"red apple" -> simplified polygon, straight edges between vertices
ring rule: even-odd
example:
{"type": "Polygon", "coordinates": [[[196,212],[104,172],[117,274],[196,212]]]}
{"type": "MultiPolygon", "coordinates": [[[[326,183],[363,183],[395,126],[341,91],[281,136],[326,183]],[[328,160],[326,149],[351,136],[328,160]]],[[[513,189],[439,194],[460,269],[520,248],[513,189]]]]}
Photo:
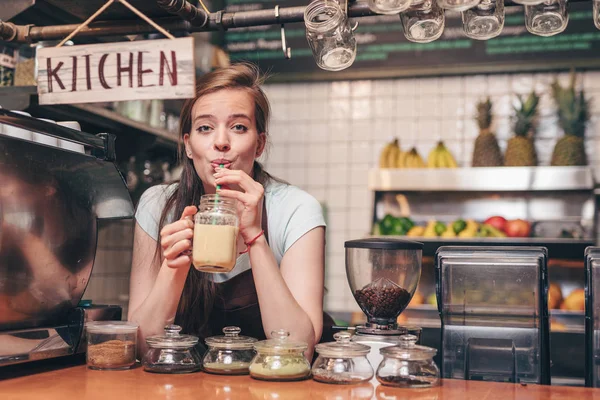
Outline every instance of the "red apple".
{"type": "Polygon", "coordinates": [[[483,223],[490,225],[499,230],[504,231],[507,220],[503,217],[499,216],[494,216],[489,218],[483,223]]]}
{"type": "Polygon", "coordinates": [[[504,230],[508,237],[529,237],[531,232],[531,224],[527,221],[519,219],[511,220],[507,221],[504,230]]]}

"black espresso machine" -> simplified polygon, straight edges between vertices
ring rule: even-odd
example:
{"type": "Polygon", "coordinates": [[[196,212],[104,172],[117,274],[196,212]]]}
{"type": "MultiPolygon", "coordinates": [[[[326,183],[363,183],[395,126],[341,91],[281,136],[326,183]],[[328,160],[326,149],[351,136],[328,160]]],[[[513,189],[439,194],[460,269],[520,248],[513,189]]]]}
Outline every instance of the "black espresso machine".
{"type": "Polygon", "coordinates": [[[11,136],[0,134],[0,366],[75,354],[85,350],[84,329],[87,320],[120,320],[122,311],[119,306],[96,306],[80,307],[79,303],[90,278],[96,254],[98,225],[105,219],[132,218],[134,209],[123,178],[115,166],[115,136],[108,134],[93,135],[0,109],[0,124],[25,131],[36,132],[78,144],[82,151],[73,151],[11,136]]]}

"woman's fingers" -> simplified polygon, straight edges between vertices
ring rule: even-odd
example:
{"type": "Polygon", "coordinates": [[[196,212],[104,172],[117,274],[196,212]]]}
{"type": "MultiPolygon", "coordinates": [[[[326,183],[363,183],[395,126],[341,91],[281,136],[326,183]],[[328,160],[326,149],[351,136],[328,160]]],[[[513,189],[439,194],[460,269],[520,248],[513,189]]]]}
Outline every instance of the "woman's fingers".
{"type": "Polygon", "coordinates": [[[182,253],[192,249],[192,241],[189,239],[184,239],[175,243],[169,248],[163,252],[165,259],[170,259],[175,258],[182,253]]]}
{"type": "Polygon", "coordinates": [[[185,207],[182,213],[182,215],[180,219],[185,219],[194,215],[197,213],[197,207],[195,206],[189,206],[185,207]]]}
{"type": "Polygon", "coordinates": [[[171,247],[176,243],[183,240],[192,240],[194,232],[192,228],[187,228],[177,232],[162,239],[161,244],[164,251],[171,247]]]}
{"type": "Polygon", "coordinates": [[[163,250],[163,255],[170,267],[175,267],[189,265],[190,259],[188,254],[192,247],[192,243],[194,223],[191,218],[197,211],[196,206],[188,206],[183,211],[180,220],[174,222],[164,227],[161,232],[161,246],[163,250]]]}
{"type": "Polygon", "coordinates": [[[240,170],[235,170],[219,169],[215,176],[215,181],[217,185],[237,185],[246,192],[257,192],[262,190],[262,185],[261,185],[244,172],[240,170]]]}
{"type": "Polygon", "coordinates": [[[161,238],[161,242],[168,237],[174,233],[182,231],[186,229],[193,229],[195,223],[190,219],[186,218],[177,221],[173,223],[167,225],[162,229],[160,234],[161,238]]]}
{"type": "Polygon", "coordinates": [[[194,228],[194,223],[191,217],[197,213],[197,208],[194,206],[187,206],[183,211],[180,220],[174,222],[165,226],[160,232],[161,238],[164,238],[176,232],[183,230],[187,228],[194,228]]]}
{"type": "Polygon", "coordinates": [[[188,266],[189,266],[192,261],[192,260],[190,255],[183,255],[171,260],[167,260],[166,263],[168,267],[173,268],[184,268],[188,266]]]}

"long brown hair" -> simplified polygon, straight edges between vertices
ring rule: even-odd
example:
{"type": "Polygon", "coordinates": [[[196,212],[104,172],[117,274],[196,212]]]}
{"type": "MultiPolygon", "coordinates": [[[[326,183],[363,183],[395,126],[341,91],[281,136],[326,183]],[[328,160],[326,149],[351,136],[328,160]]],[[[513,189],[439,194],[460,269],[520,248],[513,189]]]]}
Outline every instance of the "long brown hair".
{"type": "MultiPolygon", "coordinates": [[[[195,98],[187,100],[183,105],[180,116],[180,121],[178,155],[179,163],[184,167],[176,188],[167,200],[159,221],[159,232],[168,222],[169,215],[179,218],[186,206],[199,204],[200,198],[204,193],[204,188],[201,180],[195,170],[192,160],[186,156],[182,137],[187,133],[191,133],[192,117],[192,109],[197,100],[203,96],[225,89],[240,89],[245,91],[253,98],[255,105],[255,116],[257,133],[265,135],[265,142],[268,143],[268,124],[270,113],[270,107],[268,99],[260,87],[264,80],[256,66],[248,63],[238,63],[225,68],[219,69],[202,76],[197,83],[195,98]]],[[[184,332],[205,336],[210,333],[207,329],[207,323],[213,306],[216,293],[216,286],[209,277],[207,273],[199,272],[194,268],[190,268],[179,303],[176,315],[175,322],[182,327],[184,332]]],[[[253,168],[253,178],[264,186],[272,178],[265,170],[260,163],[255,160],[253,168]]],[[[157,243],[157,254],[161,254],[160,243],[157,243]]]]}

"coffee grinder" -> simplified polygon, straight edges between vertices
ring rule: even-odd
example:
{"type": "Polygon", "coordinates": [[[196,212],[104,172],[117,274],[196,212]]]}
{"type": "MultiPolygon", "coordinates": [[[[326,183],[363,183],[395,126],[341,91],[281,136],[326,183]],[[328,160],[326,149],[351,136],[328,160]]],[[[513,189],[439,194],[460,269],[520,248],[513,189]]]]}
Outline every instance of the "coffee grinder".
{"type": "Polygon", "coordinates": [[[367,357],[375,369],[383,359],[379,352],[381,348],[398,344],[401,336],[407,334],[412,334],[420,338],[421,329],[416,327],[398,326],[397,318],[410,302],[417,288],[420,279],[422,259],[423,244],[406,240],[383,238],[367,238],[367,239],[345,241],[346,272],[349,284],[355,299],[367,318],[367,323],[356,327],[353,341],[371,346],[371,351],[367,357]]]}

